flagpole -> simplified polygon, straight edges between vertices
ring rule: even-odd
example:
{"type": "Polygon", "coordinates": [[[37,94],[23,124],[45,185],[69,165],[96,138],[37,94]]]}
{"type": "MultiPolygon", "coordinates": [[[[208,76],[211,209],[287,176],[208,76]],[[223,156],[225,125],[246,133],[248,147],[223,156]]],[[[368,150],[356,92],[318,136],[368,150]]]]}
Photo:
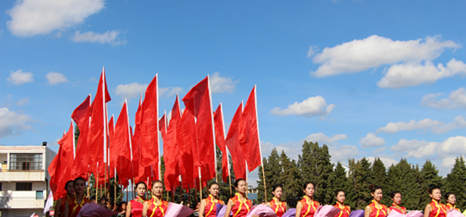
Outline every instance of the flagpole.
{"type": "MultiPolygon", "coordinates": [[[[105,170],[104,185],[104,189],[106,188],[107,170],[106,163],[107,165],[107,138],[108,134],[107,119],[107,115],[106,96],[106,83],[105,68],[103,65],[103,69],[102,71],[103,75],[102,76],[103,80],[102,87],[102,92],[103,98],[102,96],[103,104],[103,110],[104,114],[103,115],[104,131],[105,135],[103,136],[104,138],[104,142],[103,146],[104,156],[103,155],[104,160],[103,161],[105,170]]],[[[102,196],[102,191],[101,194],[102,196]]]]}
{"type": "MultiPolygon", "coordinates": [[[[90,182],[87,187],[87,196],[89,200],[90,198],[90,182]]],[[[88,181],[90,181],[89,178],[89,172],[87,172],[88,181]]]]}
{"type": "MultiPolygon", "coordinates": [[[[212,98],[211,93],[210,78],[208,74],[207,76],[209,97],[210,105],[210,112],[212,128],[213,138],[213,146],[214,156],[215,174],[215,179],[218,184],[218,172],[216,168],[217,168],[216,149],[215,129],[214,119],[213,117],[213,113],[212,98]]],[[[201,199],[202,201],[202,198],[201,199]]]]}
{"type": "Polygon", "coordinates": [[[257,85],[255,85],[254,88],[254,96],[255,102],[256,120],[257,128],[258,140],[260,156],[261,165],[262,169],[263,178],[264,182],[263,181],[264,187],[264,191],[265,201],[267,201],[267,192],[266,183],[264,167],[262,159],[262,155],[260,142],[259,125],[258,115],[257,104],[257,95],[256,91],[257,89],[257,85]]]}
{"type": "Polygon", "coordinates": [[[200,192],[199,190],[200,196],[199,194],[200,198],[200,201],[202,201],[202,184],[201,173],[201,169],[199,166],[199,180],[200,184],[199,182],[200,186],[200,192]]]}
{"type": "Polygon", "coordinates": [[[100,199],[98,199],[99,195],[98,196],[99,190],[98,191],[99,187],[99,183],[98,180],[99,182],[98,167],[98,161],[97,164],[97,170],[96,175],[97,173],[96,182],[96,201],[99,202],[98,200],[100,199]]]}
{"type": "Polygon", "coordinates": [[[116,208],[117,194],[117,175],[116,166],[114,169],[114,175],[115,173],[114,178],[114,205],[116,208]]]}
{"type": "MultiPolygon", "coordinates": [[[[231,177],[230,166],[228,156],[228,149],[225,143],[226,156],[221,156],[223,157],[221,158],[226,157],[227,159],[227,169],[229,180],[230,196],[232,195],[231,177]]],[[[223,112],[223,105],[224,104],[220,103],[221,116],[221,120],[223,129],[224,141],[226,140],[225,128],[223,112]]]]}
{"type": "Polygon", "coordinates": [[[160,144],[160,140],[158,132],[159,128],[159,124],[158,120],[159,114],[159,98],[158,81],[158,73],[156,73],[156,85],[157,103],[156,101],[157,106],[156,113],[156,126],[157,131],[156,136],[157,136],[158,156],[158,180],[161,180],[161,157],[160,144]]]}

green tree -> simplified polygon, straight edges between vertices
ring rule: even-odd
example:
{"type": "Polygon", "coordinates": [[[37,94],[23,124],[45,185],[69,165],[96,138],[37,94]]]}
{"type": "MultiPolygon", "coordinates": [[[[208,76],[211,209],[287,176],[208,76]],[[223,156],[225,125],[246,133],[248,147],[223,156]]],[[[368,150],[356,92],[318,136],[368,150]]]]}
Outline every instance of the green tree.
{"type": "Polygon", "coordinates": [[[347,173],[345,169],[341,163],[339,162],[338,161],[333,172],[329,178],[329,180],[331,183],[331,190],[328,195],[331,195],[333,200],[330,204],[336,204],[335,193],[338,190],[342,190],[345,192],[346,198],[347,198],[349,199],[345,201],[346,205],[349,205],[350,207],[354,207],[354,201],[350,200],[349,198],[352,198],[354,194],[352,185],[349,178],[347,177],[347,173]]]}
{"type": "Polygon", "coordinates": [[[442,187],[443,182],[442,177],[438,176],[438,171],[435,166],[430,160],[426,160],[425,164],[423,166],[421,171],[420,172],[420,180],[419,180],[421,190],[420,199],[420,204],[418,205],[418,209],[423,209],[426,205],[426,204],[430,203],[430,198],[428,192],[429,187],[434,186],[438,187],[442,187]]]}
{"type": "Polygon", "coordinates": [[[372,176],[371,165],[369,161],[365,158],[363,158],[357,162],[353,159],[349,159],[350,175],[350,179],[352,182],[354,190],[354,194],[352,198],[350,198],[354,203],[354,207],[351,209],[364,209],[372,198],[370,192],[369,186],[370,186],[369,180],[373,180],[372,176]]]}
{"type": "Polygon", "coordinates": [[[333,198],[331,190],[331,183],[329,179],[332,174],[333,170],[333,165],[330,160],[330,156],[328,146],[324,144],[323,146],[318,148],[319,155],[318,155],[316,172],[317,178],[316,188],[315,199],[323,204],[329,204],[333,202],[333,198]]]}
{"type": "Polygon", "coordinates": [[[280,162],[283,173],[281,177],[281,183],[283,183],[283,193],[282,197],[285,202],[291,207],[296,207],[297,203],[300,199],[299,196],[302,189],[300,184],[301,178],[298,167],[295,161],[288,158],[288,157],[283,150],[280,156],[280,162]]]}
{"type": "MultiPolygon", "coordinates": [[[[280,165],[280,160],[276,148],[274,148],[268,158],[268,159],[263,158],[263,162],[266,182],[267,192],[267,200],[270,200],[272,197],[272,186],[278,185],[282,185],[283,183],[281,181],[282,169],[280,165]]],[[[265,200],[264,191],[264,182],[263,177],[262,168],[260,165],[259,170],[259,180],[257,181],[258,185],[257,189],[258,191],[258,202],[264,201],[265,200]]]]}
{"type": "Polygon", "coordinates": [[[459,209],[463,210],[466,206],[466,196],[465,198],[466,190],[466,186],[465,188],[466,180],[466,167],[465,162],[462,156],[455,158],[455,163],[450,173],[451,174],[448,174],[446,178],[445,193],[448,192],[452,192],[455,194],[457,201],[456,200],[456,205],[459,209]]]}
{"type": "Polygon", "coordinates": [[[369,181],[370,183],[381,187],[383,191],[384,195],[382,198],[381,202],[388,205],[391,204],[390,201],[390,189],[387,188],[387,174],[386,169],[383,163],[380,159],[381,158],[375,158],[371,168],[373,176],[372,174],[371,178],[373,178],[369,181]]]}

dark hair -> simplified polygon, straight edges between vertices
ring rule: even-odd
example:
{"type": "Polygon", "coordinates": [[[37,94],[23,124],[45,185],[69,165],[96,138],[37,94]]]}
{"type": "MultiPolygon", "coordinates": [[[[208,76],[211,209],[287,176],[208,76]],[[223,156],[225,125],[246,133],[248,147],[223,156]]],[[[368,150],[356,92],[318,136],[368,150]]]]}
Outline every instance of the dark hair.
{"type": "Polygon", "coordinates": [[[281,188],[283,190],[282,186],[280,185],[275,185],[272,187],[272,191],[273,193],[276,189],[281,188]]]}
{"type": "Polygon", "coordinates": [[[369,186],[370,190],[371,193],[375,193],[375,191],[379,189],[382,190],[382,188],[380,186],[374,185],[373,184],[369,186]]]}
{"type": "Polygon", "coordinates": [[[102,196],[99,200],[100,203],[103,199],[106,203],[107,202],[107,198],[103,197],[102,196]]]}
{"type": "Polygon", "coordinates": [[[208,189],[209,189],[214,185],[216,185],[220,187],[220,186],[217,182],[213,182],[209,184],[208,189]]]}
{"type": "Polygon", "coordinates": [[[396,194],[400,193],[398,194],[402,195],[400,191],[392,191],[390,195],[390,199],[391,197],[393,199],[396,195],[396,194]]]}
{"type": "Polygon", "coordinates": [[[121,203],[120,201],[120,206],[124,204],[127,205],[127,202],[126,201],[122,201],[121,203]]]}
{"type": "Polygon", "coordinates": [[[346,194],[343,190],[339,189],[335,190],[334,194],[335,192],[335,197],[339,195],[337,194],[340,192],[342,192],[346,194]]]}
{"type": "Polygon", "coordinates": [[[135,185],[134,189],[136,190],[139,184],[143,184],[146,189],[147,189],[147,186],[145,182],[139,182],[135,185]]]}
{"type": "Polygon", "coordinates": [[[305,190],[309,184],[312,184],[315,189],[315,184],[312,182],[305,182],[303,185],[303,190],[305,190]]]}
{"type": "Polygon", "coordinates": [[[429,194],[432,194],[433,190],[438,189],[440,190],[440,187],[432,185],[430,185],[428,191],[429,194]]]}
{"type": "Polygon", "coordinates": [[[81,177],[77,177],[73,182],[74,182],[73,185],[76,185],[76,183],[78,180],[82,180],[86,185],[86,183],[85,179],[81,177]]]}
{"type": "Polygon", "coordinates": [[[66,191],[66,188],[69,183],[73,183],[73,187],[74,185],[74,180],[71,180],[67,181],[64,188],[65,188],[66,191]]]}
{"type": "Polygon", "coordinates": [[[94,201],[96,198],[96,196],[91,196],[90,199],[92,201],[94,201]]]}
{"type": "Polygon", "coordinates": [[[452,195],[456,195],[452,192],[447,192],[444,196],[445,200],[448,200],[449,196],[452,195]]]}
{"type": "Polygon", "coordinates": [[[237,179],[234,184],[235,187],[238,187],[239,186],[239,182],[242,181],[246,182],[246,180],[241,178],[239,179],[237,179]]]}
{"type": "Polygon", "coordinates": [[[163,187],[163,185],[162,181],[158,180],[156,180],[152,182],[151,187],[152,189],[156,183],[158,183],[162,184],[163,187]]]}

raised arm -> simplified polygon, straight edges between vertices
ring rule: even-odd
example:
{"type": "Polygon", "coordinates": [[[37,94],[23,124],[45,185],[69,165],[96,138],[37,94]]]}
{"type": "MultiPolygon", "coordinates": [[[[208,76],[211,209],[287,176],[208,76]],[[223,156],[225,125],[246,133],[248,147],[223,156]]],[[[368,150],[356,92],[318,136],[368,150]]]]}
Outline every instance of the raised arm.
{"type": "Polygon", "coordinates": [[[234,204],[232,200],[230,199],[228,202],[226,210],[224,217],[230,217],[230,213],[234,204]]]}
{"type": "Polygon", "coordinates": [[[199,213],[199,217],[204,217],[204,214],[206,205],[206,201],[204,200],[202,200],[201,203],[199,213]]]}

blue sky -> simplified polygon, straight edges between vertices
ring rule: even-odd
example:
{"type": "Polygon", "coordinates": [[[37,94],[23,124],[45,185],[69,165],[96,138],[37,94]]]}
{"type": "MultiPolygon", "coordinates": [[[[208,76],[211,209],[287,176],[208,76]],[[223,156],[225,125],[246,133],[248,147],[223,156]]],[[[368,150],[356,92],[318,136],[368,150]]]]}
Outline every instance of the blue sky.
{"type": "MultiPolygon", "coordinates": [[[[112,101],[108,105],[109,114],[118,115],[125,97],[129,100],[130,119],[134,119],[139,94],[157,73],[162,94],[160,100],[160,112],[171,109],[177,92],[182,98],[190,88],[209,74],[212,78],[214,107],[223,102],[227,127],[241,99],[246,101],[253,86],[257,83],[258,105],[263,155],[267,156],[274,146],[296,159],[304,139],[329,144],[333,162],[362,157],[381,157],[387,166],[406,156],[409,162],[422,164],[427,158],[433,160],[442,175],[449,173],[455,157],[466,154],[465,119],[462,115],[466,108],[466,91],[463,84],[466,73],[466,41],[464,2],[412,1],[333,1],[325,0],[285,2],[281,1],[149,1],[144,2],[89,0],[24,0],[4,2],[0,5],[0,52],[0,145],[40,145],[42,141],[48,141],[52,149],[57,150],[56,141],[69,126],[71,112],[90,94],[95,95],[99,75],[104,65],[112,101]]],[[[253,172],[249,177],[254,180],[258,174],[253,172]]]]}

